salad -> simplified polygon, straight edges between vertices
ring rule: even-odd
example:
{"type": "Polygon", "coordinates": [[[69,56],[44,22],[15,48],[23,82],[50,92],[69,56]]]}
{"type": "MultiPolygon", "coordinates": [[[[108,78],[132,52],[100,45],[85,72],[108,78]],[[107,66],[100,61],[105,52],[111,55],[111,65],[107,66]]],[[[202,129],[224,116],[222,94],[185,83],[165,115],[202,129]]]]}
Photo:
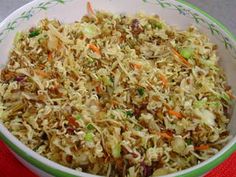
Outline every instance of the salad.
{"type": "Polygon", "coordinates": [[[79,21],[69,24],[63,24],[57,20],[42,19],[38,25],[26,31],[17,33],[9,57],[9,61],[6,66],[1,72],[0,83],[0,119],[4,124],[18,139],[36,152],[49,159],[76,170],[104,176],[112,176],[143,177],[164,175],[191,167],[213,156],[226,144],[230,137],[227,127],[230,120],[229,112],[234,95],[228,85],[223,71],[218,64],[217,46],[210,42],[208,38],[192,26],[185,30],[180,30],[167,24],[157,15],[149,15],[141,13],[133,16],[103,12],[95,12],[88,2],[88,13],[79,21]]]}

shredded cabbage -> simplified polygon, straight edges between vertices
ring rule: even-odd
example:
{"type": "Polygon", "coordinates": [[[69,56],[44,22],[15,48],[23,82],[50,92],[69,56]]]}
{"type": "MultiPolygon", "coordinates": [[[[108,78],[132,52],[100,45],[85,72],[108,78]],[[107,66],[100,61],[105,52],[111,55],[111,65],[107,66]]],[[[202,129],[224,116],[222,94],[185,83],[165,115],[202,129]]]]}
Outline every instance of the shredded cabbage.
{"type": "Polygon", "coordinates": [[[100,29],[95,26],[97,25],[91,24],[86,24],[86,23],[82,25],[81,28],[82,31],[84,35],[88,38],[93,38],[100,34],[100,29]]]}
{"type": "Polygon", "coordinates": [[[201,34],[194,26],[184,30],[178,30],[168,25],[156,15],[138,14],[134,16],[118,15],[102,12],[97,12],[91,16],[85,16],[79,21],[69,24],[63,24],[56,20],[42,19],[38,25],[30,30],[17,33],[14,41],[14,45],[9,55],[9,62],[1,72],[0,83],[0,121],[20,140],[36,152],[49,159],[68,167],[81,171],[99,175],[139,177],[158,176],[171,173],[191,167],[209,158],[221,150],[230,138],[227,128],[229,117],[228,113],[232,102],[231,90],[227,86],[227,82],[224,74],[218,64],[219,58],[216,54],[216,48],[205,35],[201,34]],[[37,28],[41,31],[31,31],[37,28]]]}

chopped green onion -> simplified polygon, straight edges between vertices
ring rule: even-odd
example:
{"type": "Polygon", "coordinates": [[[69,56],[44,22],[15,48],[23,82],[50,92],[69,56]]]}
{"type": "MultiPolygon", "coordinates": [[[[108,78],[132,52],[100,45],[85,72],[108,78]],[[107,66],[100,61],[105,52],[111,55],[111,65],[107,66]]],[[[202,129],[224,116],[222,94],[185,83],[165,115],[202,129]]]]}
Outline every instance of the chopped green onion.
{"type": "Polygon", "coordinates": [[[93,140],[93,134],[90,132],[89,132],[85,134],[84,140],[88,142],[94,141],[93,140]]]}
{"type": "Polygon", "coordinates": [[[77,115],[76,118],[78,120],[80,120],[82,117],[79,115],[77,115]]]}
{"type": "Polygon", "coordinates": [[[119,158],[121,155],[121,145],[120,144],[116,144],[112,149],[112,154],[114,158],[119,158]]]}
{"type": "Polygon", "coordinates": [[[141,131],[142,129],[143,128],[139,126],[135,126],[134,129],[138,131],[141,131]]]}
{"type": "Polygon", "coordinates": [[[198,100],[200,101],[196,101],[193,103],[193,107],[196,108],[200,108],[204,107],[207,101],[205,100],[198,100]]]}
{"type": "Polygon", "coordinates": [[[126,111],[126,115],[130,117],[134,116],[133,115],[133,112],[129,111],[126,111]]]}
{"type": "Polygon", "coordinates": [[[111,77],[105,76],[101,76],[100,79],[104,84],[106,86],[112,86],[113,84],[113,83],[110,78],[111,77]]]}
{"type": "Polygon", "coordinates": [[[92,124],[88,124],[86,128],[89,130],[94,130],[95,128],[92,124]]]}
{"type": "Polygon", "coordinates": [[[114,79],[110,76],[110,80],[113,84],[114,83],[114,79]]]}
{"type": "Polygon", "coordinates": [[[215,108],[219,108],[221,105],[221,103],[219,102],[213,102],[209,103],[209,106],[215,108]]]}
{"type": "Polygon", "coordinates": [[[144,88],[138,88],[137,90],[139,95],[142,96],[144,95],[144,90],[145,92],[144,88]]]}
{"type": "Polygon", "coordinates": [[[187,139],[186,141],[187,145],[192,145],[193,144],[192,139],[187,139]]]}
{"type": "Polygon", "coordinates": [[[163,24],[157,20],[155,19],[149,19],[149,23],[150,23],[152,28],[156,28],[161,29],[163,28],[163,24]]]}
{"type": "Polygon", "coordinates": [[[194,50],[191,48],[183,48],[180,52],[180,53],[184,58],[189,59],[193,54],[194,50]]]}
{"type": "Polygon", "coordinates": [[[163,27],[162,23],[158,22],[157,22],[151,26],[153,26],[153,28],[155,28],[162,29],[163,27]]]}
{"type": "Polygon", "coordinates": [[[32,38],[38,36],[40,33],[41,32],[40,29],[36,29],[32,31],[31,31],[29,35],[29,38],[32,38]]]}
{"type": "Polygon", "coordinates": [[[111,119],[115,119],[115,115],[111,114],[111,119]]]}
{"type": "Polygon", "coordinates": [[[95,37],[96,36],[100,34],[99,28],[95,25],[93,24],[84,24],[82,27],[82,31],[84,35],[88,38],[90,38],[90,39],[95,37]]]}

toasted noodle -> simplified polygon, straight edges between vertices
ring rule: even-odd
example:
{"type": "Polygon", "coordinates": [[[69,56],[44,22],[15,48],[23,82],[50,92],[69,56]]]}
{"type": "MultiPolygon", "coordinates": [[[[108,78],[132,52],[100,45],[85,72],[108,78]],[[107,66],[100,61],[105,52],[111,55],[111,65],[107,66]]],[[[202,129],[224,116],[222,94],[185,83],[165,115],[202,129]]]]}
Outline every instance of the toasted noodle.
{"type": "Polygon", "coordinates": [[[81,21],[69,24],[62,24],[56,20],[43,19],[36,28],[38,33],[23,32],[19,33],[14,41],[14,46],[10,54],[7,66],[1,71],[0,88],[0,119],[4,124],[19,140],[38,153],[56,162],[77,170],[99,175],[137,177],[157,176],[171,173],[191,167],[209,158],[218,152],[227,142],[230,138],[227,128],[229,121],[228,111],[233,98],[233,94],[227,85],[225,76],[222,70],[218,65],[218,58],[215,45],[210,42],[208,38],[193,27],[189,27],[186,31],[181,31],[170,26],[156,16],[149,16],[141,13],[131,17],[101,12],[94,12],[88,3],[88,9],[91,15],[83,17],[81,21]]]}

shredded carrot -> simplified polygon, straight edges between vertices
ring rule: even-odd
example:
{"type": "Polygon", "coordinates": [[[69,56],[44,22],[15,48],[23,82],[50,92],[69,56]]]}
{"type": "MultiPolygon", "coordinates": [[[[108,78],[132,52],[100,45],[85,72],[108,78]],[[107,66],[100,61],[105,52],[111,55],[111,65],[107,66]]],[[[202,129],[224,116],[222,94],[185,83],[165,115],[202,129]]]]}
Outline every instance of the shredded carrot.
{"type": "Polygon", "coordinates": [[[100,85],[96,86],[96,89],[97,93],[101,93],[102,91],[102,89],[100,85]]]}
{"type": "Polygon", "coordinates": [[[51,62],[52,60],[52,53],[50,51],[48,54],[48,61],[51,62]]]}
{"type": "Polygon", "coordinates": [[[7,72],[9,73],[5,74],[5,79],[8,80],[9,80],[15,77],[16,75],[16,74],[12,72],[7,72]]]}
{"type": "Polygon", "coordinates": [[[168,139],[172,139],[173,135],[169,134],[171,133],[163,132],[159,132],[161,133],[157,133],[162,137],[168,139]]]}
{"type": "Polygon", "coordinates": [[[138,63],[134,63],[132,64],[133,68],[138,70],[142,68],[142,65],[138,63]]]}
{"type": "Polygon", "coordinates": [[[232,92],[232,90],[228,90],[230,91],[226,91],[226,92],[231,99],[236,99],[236,97],[232,92]]]}
{"type": "Polygon", "coordinates": [[[173,48],[171,48],[171,49],[175,56],[177,56],[180,61],[186,66],[191,67],[191,64],[182,56],[173,48]]]}
{"type": "Polygon", "coordinates": [[[49,77],[48,73],[45,72],[41,70],[34,70],[35,73],[40,76],[45,78],[49,77]]]}
{"type": "Polygon", "coordinates": [[[89,15],[91,15],[95,16],[95,13],[90,2],[87,2],[87,11],[89,15]]]}
{"type": "Polygon", "coordinates": [[[177,117],[178,118],[182,118],[184,116],[182,114],[171,109],[169,109],[168,112],[169,114],[177,117]]]}
{"type": "Polygon", "coordinates": [[[100,49],[96,46],[93,44],[89,44],[89,47],[91,50],[99,55],[101,55],[100,49]]]}
{"type": "Polygon", "coordinates": [[[76,123],[76,119],[74,117],[70,116],[68,118],[68,124],[72,126],[78,127],[79,125],[77,121],[76,123]]]}
{"type": "Polygon", "coordinates": [[[194,149],[197,150],[205,150],[209,149],[209,145],[205,144],[206,145],[195,146],[194,149]]]}
{"type": "Polygon", "coordinates": [[[127,38],[123,35],[121,35],[120,39],[119,37],[119,42],[121,43],[126,40],[124,39],[127,38]]]}
{"type": "Polygon", "coordinates": [[[159,75],[163,85],[165,86],[163,87],[167,87],[168,85],[168,81],[166,77],[162,74],[159,75]]]}

